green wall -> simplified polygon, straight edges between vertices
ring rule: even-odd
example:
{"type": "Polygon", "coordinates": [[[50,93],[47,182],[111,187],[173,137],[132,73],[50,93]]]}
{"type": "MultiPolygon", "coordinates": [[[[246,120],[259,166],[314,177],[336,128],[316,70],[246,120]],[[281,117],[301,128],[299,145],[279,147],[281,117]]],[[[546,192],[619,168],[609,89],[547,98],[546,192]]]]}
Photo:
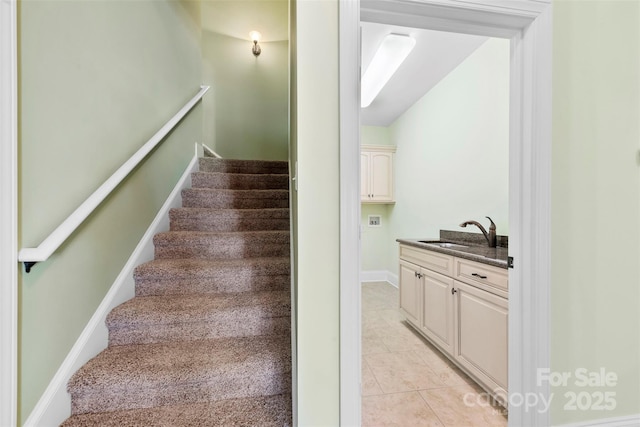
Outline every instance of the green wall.
{"type": "Polygon", "coordinates": [[[362,203],[361,208],[361,271],[376,271],[385,270],[390,271],[389,261],[392,257],[392,252],[397,251],[397,245],[389,245],[390,235],[389,212],[392,208],[391,205],[381,204],[374,204],[362,203]],[[377,227],[368,225],[368,219],[369,215],[378,215],[381,219],[381,226],[377,227]]]}
{"type": "Polygon", "coordinates": [[[203,100],[204,114],[204,133],[205,143],[220,155],[227,158],[278,160],[288,160],[288,66],[288,33],[287,1],[244,0],[240,1],[204,1],[202,19],[203,25],[202,42],[203,82],[213,87],[211,95],[203,100]],[[257,58],[252,54],[249,33],[253,30],[261,31],[263,39],[260,43],[262,53],[257,58]]]}
{"type": "MultiPolygon", "coordinates": [[[[21,247],[35,247],[199,90],[201,75],[199,3],[183,1],[45,1],[25,0],[20,3],[19,19],[20,55],[19,237],[21,247]]],[[[30,274],[20,273],[19,422],[24,422],[120,271],[141,237],[193,155],[195,141],[202,141],[202,109],[198,105],[149,157],[132,173],[47,262],[38,263],[30,274]]]]}
{"type": "Polygon", "coordinates": [[[636,1],[562,1],[553,2],[553,92],[552,246],[551,333],[551,369],[557,372],[569,372],[572,376],[565,387],[553,387],[552,423],[559,424],[640,413],[640,160],[638,156],[640,132],[640,4],[636,1]],[[614,392],[617,405],[614,410],[572,410],[563,408],[569,401],[566,392],[583,394],[583,403],[594,393],[614,392]],[[618,375],[618,383],[612,387],[581,387],[575,384],[575,371],[578,367],[597,372],[601,368],[618,375]]]}
{"type": "Polygon", "coordinates": [[[298,162],[298,189],[295,209],[297,213],[293,241],[297,249],[297,380],[298,426],[339,426],[339,377],[339,319],[339,269],[340,265],[339,236],[340,205],[339,200],[339,106],[338,73],[338,0],[312,1],[296,1],[295,43],[298,47],[295,52],[295,133],[292,137],[298,162]]]}

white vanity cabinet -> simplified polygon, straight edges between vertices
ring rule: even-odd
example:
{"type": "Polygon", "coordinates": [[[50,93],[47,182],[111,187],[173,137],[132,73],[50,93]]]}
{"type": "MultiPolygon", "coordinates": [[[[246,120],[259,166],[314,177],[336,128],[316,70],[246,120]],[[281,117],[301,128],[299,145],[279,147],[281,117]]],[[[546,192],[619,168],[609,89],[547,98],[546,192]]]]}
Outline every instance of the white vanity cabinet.
{"type": "Polygon", "coordinates": [[[507,395],[508,313],[508,273],[505,269],[436,252],[400,244],[400,307],[408,322],[453,361],[471,376],[482,386],[500,399],[507,395]]]}
{"type": "Polygon", "coordinates": [[[491,391],[506,398],[508,365],[507,361],[508,347],[508,300],[470,285],[455,280],[455,334],[457,338],[454,359],[491,391]]]}
{"type": "Polygon", "coordinates": [[[394,185],[393,172],[395,147],[389,146],[361,145],[361,202],[366,203],[394,203],[394,185]]]}

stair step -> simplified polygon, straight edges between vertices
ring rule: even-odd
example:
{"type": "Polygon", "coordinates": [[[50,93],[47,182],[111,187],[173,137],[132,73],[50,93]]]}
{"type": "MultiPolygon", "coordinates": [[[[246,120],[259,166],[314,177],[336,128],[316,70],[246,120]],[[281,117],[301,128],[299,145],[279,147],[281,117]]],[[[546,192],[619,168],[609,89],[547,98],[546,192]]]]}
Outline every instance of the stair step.
{"type": "Polygon", "coordinates": [[[270,230],[290,230],[289,209],[284,208],[278,209],[220,209],[198,208],[175,208],[170,210],[170,230],[175,231],[247,231],[270,230]]]}
{"type": "Polygon", "coordinates": [[[289,202],[289,190],[237,190],[194,188],[191,188],[182,190],[182,207],[225,209],[254,209],[277,208],[288,208],[289,202]]]}
{"type": "Polygon", "coordinates": [[[288,161],[272,161],[250,160],[225,159],[211,158],[199,158],[199,170],[203,172],[217,172],[234,173],[257,174],[288,174],[288,161]]]}
{"type": "Polygon", "coordinates": [[[221,232],[181,231],[170,231],[156,234],[153,239],[155,247],[155,258],[159,259],[180,258],[207,258],[222,259],[264,257],[282,257],[290,254],[290,248],[289,243],[290,239],[288,230],[280,230],[278,231],[221,232]]]}
{"type": "Polygon", "coordinates": [[[274,189],[288,189],[288,174],[254,174],[234,173],[212,172],[196,172],[191,175],[191,185],[195,188],[235,189],[257,189],[261,190],[274,189]]]}
{"type": "Polygon", "coordinates": [[[290,333],[290,293],[286,291],[275,292],[253,292],[219,295],[151,296],[134,298],[113,309],[108,316],[106,322],[109,332],[109,345],[145,344],[158,342],[195,340],[264,335],[282,335],[290,333]]]}
{"type": "Polygon", "coordinates": [[[290,257],[256,258],[224,260],[180,259],[153,260],[135,268],[134,275],[137,296],[156,295],[213,294],[235,292],[286,290],[290,289],[290,257]]]}
{"type": "Polygon", "coordinates": [[[165,405],[191,404],[211,401],[282,394],[290,391],[291,381],[290,337],[274,336],[254,337],[138,345],[122,345],[109,347],[88,362],[73,375],[68,384],[68,388],[72,401],[72,414],[112,411],[139,408],[147,408],[165,405]]]}
{"type": "Polygon", "coordinates": [[[93,426],[110,427],[133,426],[157,426],[168,427],[197,426],[222,427],[239,426],[288,427],[292,425],[291,404],[291,394],[286,394],[252,398],[234,399],[185,405],[178,405],[108,412],[80,414],[73,416],[64,422],[61,427],[80,427],[93,426]]]}

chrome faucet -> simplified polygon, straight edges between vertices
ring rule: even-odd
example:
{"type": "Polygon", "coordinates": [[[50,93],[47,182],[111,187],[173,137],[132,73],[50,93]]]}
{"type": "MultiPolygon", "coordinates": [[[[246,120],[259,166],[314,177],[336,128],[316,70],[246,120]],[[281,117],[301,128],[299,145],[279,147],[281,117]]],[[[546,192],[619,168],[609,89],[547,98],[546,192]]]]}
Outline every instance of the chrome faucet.
{"type": "Polygon", "coordinates": [[[482,232],[487,240],[489,247],[496,247],[496,228],[495,224],[490,217],[487,217],[491,223],[488,234],[483,226],[479,223],[475,221],[466,221],[461,224],[460,223],[460,227],[465,227],[468,225],[474,225],[478,227],[482,232]]]}

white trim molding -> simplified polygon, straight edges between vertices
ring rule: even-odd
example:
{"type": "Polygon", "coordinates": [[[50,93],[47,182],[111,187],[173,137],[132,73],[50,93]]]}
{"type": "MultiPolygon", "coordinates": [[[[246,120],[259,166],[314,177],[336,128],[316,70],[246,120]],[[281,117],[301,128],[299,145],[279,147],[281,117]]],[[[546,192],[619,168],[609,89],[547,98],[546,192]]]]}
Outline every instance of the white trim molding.
{"type": "Polygon", "coordinates": [[[340,117],[339,121],[340,153],[340,318],[340,426],[361,426],[361,328],[360,235],[360,122],[359,118],[360,108],[360,4],[358,0],[339,1],[339,87],[340,117]]]}
{"type": "Polygon", "coordinates": [[[558,427],[636,427],[640,426],[640,414],[633,415],[620,417],[608,418],[588,421],[576,423],[566,424],[561,425],[558,427]]]}
{"type": "Polygon", "coordinates": [[[222,157],[212,149],[203,143],[201,145],[203,149],[204,155],[212,157],[221,159],[222,157]]]}
{"type": "Polygon", "coordinates": [[[0,0],[0,426],[17,426],[17,368],[18,308],[18,274],[17,251],[18,245],[17,230],[18,200],[17,196],[18,166],[17,160],[18,146],[17,67],[17,0],[0,0]]]}
{"type": "Polygon", "coordinates": [[[398,276],[390,271],[386,270],[369,270],[365,271],[361,271],[360,275],[361,279],[361,283],[372,282],[379,282],[383,281],[388,283],[397,288],[398,288],[398,276]]]}
{"type": "Polygon", "coordinates": [[[108,346],[108,332],[105,322],[106,318],[110,311],[118,305],[134,297],[135,293],[135,285],[133,277],[133,271],[137,266],[154,258],[153,236],[159,232],[169,230],[169,210],[181,206],[181,190],[191,186],[191,173],[198,169],[198,156],[194,156],[174,188],[148,228],[109,290],[56,373],[25,423],[24,427],[41,427],[58,426],[71,415],[71,401],[67,389],[67,383],[73,374],[90,359],[108,346]]]}
{"type": "MultiPolygon", "coordinates": [[[[359,80],[359,64],[353,57],[359,58],[359,39],[357,14],[351,11],[355,4],[360,3],[360,17],[362,21],[505,38],[511,40],[510,137],[510,192],[509,197],[510,255],[514,257],[514,268],[509,271],[509,394],[524,396],[533,393],[547,400],[550,392],[547,385],[537,385],[536,375],[539,368],[549,368],[550,265],[551,131],[551,1],[546,0],[354,0],[341,2],[340,41],[340,103],[341,139],[340,165],[341,171],[341,313],[341,341],[348,339],[360,341],[359,328],[352,328],[360,314],[360,299],[346,288],[359,271],[359,252],[354,261],[354,242],[358,241],[359,213],[352,205],[359,197],[352,187],[359,182],[359,157],[355,158],[351,145],[357,142],[358,132],[351,128],[359,124],[358,92],[359,80]]],[[[527,408],[511,405],[509,409],[509,426],[537,426],[550,425],[550,414],[538,408],[527,408]]],[[[354,360],[360,358],[360,353],[344,355],[345,351],[357,351],[356,346],[341,346],[341,372],[355,368],[354,360]]],[[[341,375],[341,392],[346,393],[355,388],[355,384],[342,384],[346,381],[356,381],[356,374],[341,375]]],[[[350,396],[341,396],[341,402],[360,407],[359,390],[350,396]]],[[[342,425],[356,425],[355,419],[341,414],[342,425]]]]}

